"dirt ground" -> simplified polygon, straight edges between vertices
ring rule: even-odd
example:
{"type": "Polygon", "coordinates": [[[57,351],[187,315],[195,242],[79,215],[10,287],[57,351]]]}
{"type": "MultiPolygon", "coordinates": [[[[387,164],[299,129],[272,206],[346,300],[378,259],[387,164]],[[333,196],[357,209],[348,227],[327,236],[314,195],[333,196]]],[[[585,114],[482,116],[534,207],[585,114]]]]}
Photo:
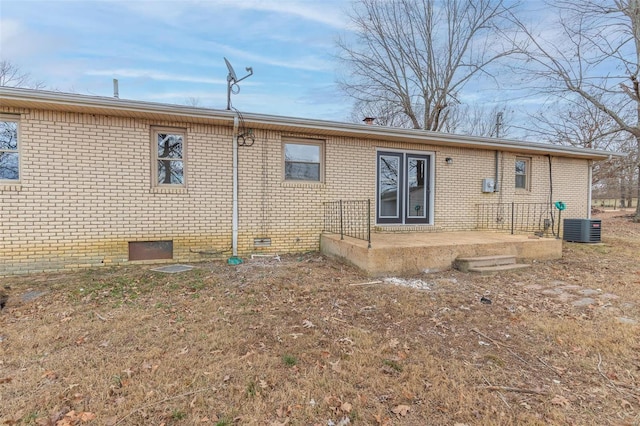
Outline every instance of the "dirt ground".
{"type": "Polygon", "coordinates": [[[0,316],[0,425],[328,425],[640,425],[640,224],[631,223],[629,211],[603,213],[603,244],[565,243],[563,260],[535,263],[525,271],[482,276],[451,271],[415,276],[372,280],[355,269],[315,253],[254,259],[233,267],[220,260],[196,265],[191,271],[169,274],[151,271],[154,266],[130,266],[0,278],[10,297],[0,316]]]}

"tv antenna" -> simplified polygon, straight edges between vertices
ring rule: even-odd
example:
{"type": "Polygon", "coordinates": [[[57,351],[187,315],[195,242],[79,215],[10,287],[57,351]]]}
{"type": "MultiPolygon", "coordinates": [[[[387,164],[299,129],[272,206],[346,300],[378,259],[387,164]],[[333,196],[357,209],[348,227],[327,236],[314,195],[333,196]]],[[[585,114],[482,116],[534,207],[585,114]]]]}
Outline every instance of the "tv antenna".
{"type": "Polygon", "coordinates": [[[253,74],[253,70],[252,67],[247,67],[245,68],[248,74],[243,77],[238,79],[238,78],[230,62],[225,58],[224,59],[225,63],[228,69],[229,73],[227,77],[227,110],[231,110],[231,93],[236,94],[240,93],[240,88],[237,83],[247,78],[253,74]]]}

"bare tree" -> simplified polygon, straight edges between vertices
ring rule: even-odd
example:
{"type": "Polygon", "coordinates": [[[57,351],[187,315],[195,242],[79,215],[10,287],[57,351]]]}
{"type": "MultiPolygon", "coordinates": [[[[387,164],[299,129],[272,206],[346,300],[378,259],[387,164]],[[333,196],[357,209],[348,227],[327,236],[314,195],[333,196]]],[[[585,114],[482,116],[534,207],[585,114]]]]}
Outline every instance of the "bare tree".
{"type": "MultiPolygon", "coordinates": [[[[634,170],[640,174],[640,85],[638,80],[640,71],[640,0],[562,0],[549,3],[549,7],[557,7],[558,25],[546,25],[544,33],[536,32],[512,14],[512,18],[522,31],[521,36],[512,40],[516,49],[524,60],[519,69],[546,93],[555,95],[564,100],[572,101],[576,95],[609,117],[614,126],[608,132],[628,134],[633,142],[629,147],[630,158],[635,159],[634,170]]],[[[635,213],[635,221],[640,221],[640,202],[635,213]]],[[[636,187],[640,199],[640,185],[636,187]]]]}
{"type": "Polygon", "coordinates": [[[30,73],[24,72],[16,65],[6,60],[2,60],[0,63],[0,86],[29,88],[36,89],[41,89],[45,87],[44,83],[40,81],[34,81],[31,76],[30,73]]]}
{"type": "Polygon", "coordinates": [[[443,130],[449,133],[453,133],[486,137],[504,138],[509,136],[511,116],[505,105],[495,105],[491,107],[476,104],[472,105],[460,104],[451,108],[448,120],[444,125],[443,130]]]}
{"type": "Polygon", "coordinates": [[[616,124],[610,116],[580,96],[575,96],[571,98],[566,97],[562,101],[545,105],[542,110],[529,116],[529,125],[526,130],[537,135],[541,139],[549,143],[587,148],[607,150],[618,150],[620,137],[616,124]]]}
{"type": "MultiPolygon", "coordinates": [[[[502,138],[508,137],[511,129],[510,123],[511,117],[505,105],[495,105],[491,107],[475,104],[458,104],[449,108],[447,119],[442,125],[440,130],[447,133],[502,138]]],[[[354,105],[350,119],[354,122],[360,122],[367,117],[375,119],[375,124],[389,127],[412,128],[411,121],[405,113],[401,111],[390,101],[382,101],[374,104],[358,101],[354,105]]]]}
{"type": "Polygon", "coordinates": [[[345,66],[345,75],[339,82],[342,88],[362,106],[367,105],[371,108],[391,111],[405,115],[411,127],[439,131],[444,128],[451,106],[459,103],[459,95],[467,83],[477,76],[491,77],[488,69],[494,62],[510,53],[496,36],[498,26],[504,26],[508,10],[502,0],[449,0],[444,2],[433,0],[360,0],[355,3],[351,19],[355,28],[356,38],[353,46],[345,40],[338,41],[339,58],[345,66]]]}
{"type": "Polygon", "coordinates": [[[199,97],[195,97],[191,96],[192,97],[187,97],[184,102],[185,105],[195,107],[201,107],[202,105],[201,99],[199,97]]]}
{"type": "MultiPolygon", "coordinates": [[[[640,151],[632,149],[637,141],[630,133],[625,133],[626,138],[620,149],[621,152],[627,152],[628,156],[617,161],[619,171],[615,175],[619,183],[619,192],[620,208],[631,207],[633,198],[634,189],[640,185],[640,172],[637,166],[640,162],[640,151]]],[[[640,203],[640,199],[637,201],[640,203]]]]}
{"type": "Polygon", "coordinates": [[[636,181],[636,157],[632,148],[634,139],[629,132],[620,132],[617,125],[609,115],[582,97],[576,96],[570,101],[557,102],[545,108],[544,112],[540,112],[530,117],[532,126],[536,129],[538,136],[549,143],[630,153],[626,158],[614,158],[594,164],[593,175],[593,183],[599,194],[619,194],[621,201],[621,207],[631,207],[631,191],[636,181]]]}
{"type": "Polygon", "coordinates": [[[373,103],[357,100],[354,104],[351,115],[351,121],[356,122],[361,122],[365,118],[373,118],[376,125],[392,127],[411,128],[411,121],[403,111],[399,109],[395,103],[390,101],[380,101],[374,104],[373,103]]]}

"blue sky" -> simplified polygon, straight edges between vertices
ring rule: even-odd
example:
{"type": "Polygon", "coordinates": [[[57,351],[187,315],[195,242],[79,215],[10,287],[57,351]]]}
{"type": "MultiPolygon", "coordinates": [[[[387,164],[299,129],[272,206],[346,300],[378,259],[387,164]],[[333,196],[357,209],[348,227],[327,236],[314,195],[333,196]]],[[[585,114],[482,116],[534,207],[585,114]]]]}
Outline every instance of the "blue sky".
{"type": "MultiPolygon", "coordinates": [[[[8,60],[44,83],[48,89],[103,96],[113,96],[113,78],[118,78],[120,98],[187,105],[194,98],[198,106],[221,109],[226,108],[227,69],[223,57],[229,58],[240,78],[246,75],[245,67],[252,67],[255,74],[240,83],[240,93],[232,96],[233,106],[245,112],[341,121],[351,121],[352,100],[342,95],[336,84],[339,63],[335,58],[337,37],[350,37],[348,12],[353,8],[350,0],[0,0],[0,59],[8,60]]],[[[526,111],[535,111],[545,103],[544,97],[532,95],[511,78],[496,72],[501,87],[495,87],[493,81],[476,80],[465,88],[460,98],[464,103],[480,105],[489,110],[496,105],[505,110],[512,123],[527,122],[526,111]]],[[[539,24],[546,13],[542,0],[526,1],[526,18],[536,17],[539,24]]],[[[509,137],[522,137],[514,133],[509,137]]]]}
{"type": "Polygon", "coordinates": [[[229,58],[239,77],[246,75],[245,67],[251,66],[255,74],[240,83],[241,93],[232,96],[233,105],[240,111],[345,121],[350,113],[352,102],[342,97],[335,85],[337,62],[333,59],[336,37],[349,33],[346,12],[350,7],[350,0],[206,0],[194,1],[162,0],[83,0],[0,0],[0,55],[55,90],[106,96],[113,95],[112,78],[118,78],[120,98],[183,104],[190,98],[198,99],[199,106],[226,109],[226,68],[223,57],[229,58]]]}

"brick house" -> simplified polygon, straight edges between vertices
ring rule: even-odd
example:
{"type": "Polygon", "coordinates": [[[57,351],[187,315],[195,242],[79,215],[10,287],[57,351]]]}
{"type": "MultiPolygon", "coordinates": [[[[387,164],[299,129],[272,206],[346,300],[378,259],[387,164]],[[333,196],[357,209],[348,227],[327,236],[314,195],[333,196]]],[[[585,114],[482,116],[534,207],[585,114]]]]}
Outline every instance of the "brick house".
{"type": "MultiPolygon", "coordinates": [[[[589,218],[591,162],[608,158],[608,152],[542,144],[452,135],[418,130],[283,117],[125,100],[110,98],[2,87],[0,95],[0,275],[149,260],[194,261],[237,254],[299,252],[319,249],[320,237],[327,221],[325,203],[340,200],[371,200],[368,215],[373,232],[444,232],[482,229],[479,212],[487,206],[494,210],[515,205],[546,206],[548,216],[550,201],[563,200],[567,206],[562,217],[589,218]],[[234,174],[234,155],[238,165],[234,174]]],[[[492,226],[503,220],[492,210],[492,226]]]]}

